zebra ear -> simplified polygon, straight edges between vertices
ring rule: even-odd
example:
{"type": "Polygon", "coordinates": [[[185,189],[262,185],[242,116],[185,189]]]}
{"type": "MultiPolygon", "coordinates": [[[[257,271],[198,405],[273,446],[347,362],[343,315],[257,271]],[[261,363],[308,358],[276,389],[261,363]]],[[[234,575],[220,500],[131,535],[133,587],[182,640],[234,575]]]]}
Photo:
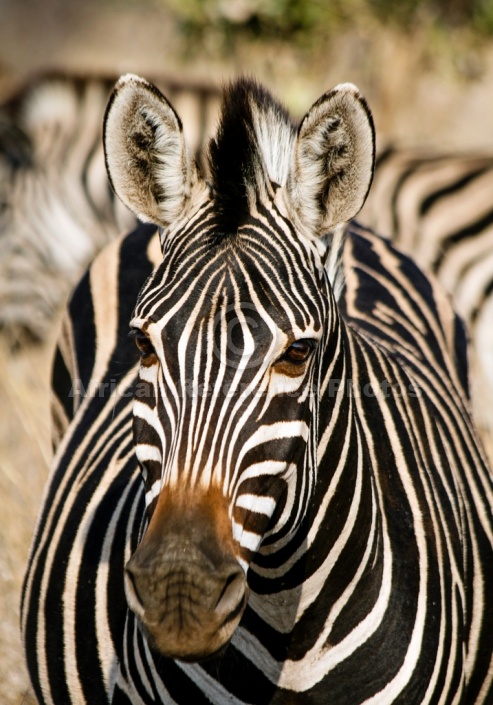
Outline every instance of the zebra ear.
{"type": "Polygon", "coordinates": [[[290,202],[301,222],[313,233],[321,235],[334,226],[346,222],[357,214],[365,202],[373,176],[375,153],[375,138],[373,120],[368,106],[356,87],[351,84],[341,84],[325,94],[314,104],[300,123],[287,185],[290,202]]]}
{"type": "Polygon", "coordinates": [[[107,171],[115,193],[141,220],[166,227],[174,221],[182,212],[197,176],[195,163],[190,157],[185,143],[181,120],[165,97],[151,84],[136,76],[129,74],[119,80],[109,101],[104,120],[104,146],[107,171]]]}

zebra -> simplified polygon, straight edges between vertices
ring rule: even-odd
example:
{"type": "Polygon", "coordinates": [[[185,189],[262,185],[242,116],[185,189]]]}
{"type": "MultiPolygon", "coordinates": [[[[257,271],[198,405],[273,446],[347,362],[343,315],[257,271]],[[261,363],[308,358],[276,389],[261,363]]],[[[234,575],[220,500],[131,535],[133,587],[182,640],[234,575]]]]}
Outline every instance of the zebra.
{"type": "MultiPolygon", "coordinates": [[[[114,195],[107,178],[102,143],[102,122],[106,105],[117,76],[81,75],[49,71],[36,75],[15,91],[0,109],[0,327],[13,348],[32,342],[42,342],[49,338],[64,302],[89,263],[104,245],[135,226],[135,218],[114,195]]],[[[212,131],[219,105],[219,93],[215,87],[163,78],[159,82],[183,110],[191,116],[188,140],[198,156],[208,133],[212,131]]]]}
{"type": "Polygon", "coordinates": [[[479,425],[489,434],[493,431],[493,252],[493,156],[486,154],[456,154],[442,155],[416,150],[390,147],[382,151],[377,160],[374,182],[368,199],[360,216],[362,221],[378,232],[391,238],[396,245],[412,256],[421,267],[435,275],[453,298],[454,306],[465,321],[471,341],[472,385],[473,409],[479,425]]]}
{"type": "Polygon", "coordinates": [[[493,481],[469,412],[465,331],[443,290],[386,240],[352,220],[366,199],[373,172],[375,135],[370,110],[355,85],[343,83],[316,100],[296,129],[284,107],[253,79],[240,78],[225,88],[219,126],[209,148],[211,182],[202,179],[187,148],[180,116],[156,87],[137,76],[121,77],[109,101],[103,128],[108,175],[117,194],[144,224],[107,246],[90,266],[70,300],[55,361],[54,386],[63,428],[35,531],[22,592],[21,629],[32,687],[39,703],[224,704],[491,704],[493,700],[493,481]]]}

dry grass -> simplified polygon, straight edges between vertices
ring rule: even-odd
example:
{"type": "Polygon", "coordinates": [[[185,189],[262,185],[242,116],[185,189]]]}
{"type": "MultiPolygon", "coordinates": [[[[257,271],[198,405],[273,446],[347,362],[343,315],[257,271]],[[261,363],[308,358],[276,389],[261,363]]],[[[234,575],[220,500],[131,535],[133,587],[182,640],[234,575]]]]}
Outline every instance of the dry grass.
{"type": "Polygon", "coordinates": [[[20,592],[30,543],[37,512],[46,478],[51,453],[49,436],[48,389],[49,372],[52,344],[13,356],[0,341],[0,596],[0,702],[4,705],[27,705],[34,702],[28,691],[28,680],[22,653],[19,630],[19,608],[20,592]]]}

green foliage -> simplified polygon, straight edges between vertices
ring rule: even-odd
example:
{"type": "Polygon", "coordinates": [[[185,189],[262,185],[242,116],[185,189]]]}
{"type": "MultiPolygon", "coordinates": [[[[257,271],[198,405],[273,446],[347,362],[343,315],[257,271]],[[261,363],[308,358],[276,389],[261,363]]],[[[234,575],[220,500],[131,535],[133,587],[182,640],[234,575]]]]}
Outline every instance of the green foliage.
{"type": "Polygon", "coordinates": [[[229,48],[240,35],[261,40],[274,38],[315,49],[334,32],[344,27],[364,25],[369,19],[385,24],[391,24],[405,31],[418,27],[429,27],[447,32],[470,30],[481,37],[490,37],[493,33],[493,0],[161,0],[171,9],[183,33],[192,43],[212,33],[219,44],[229,48]]]}
{"type": "Polygon", "coordinates": [[[211,31],[223,34],[226,39],[231,40],[240,35],[263,39],[272,37],[303,42],[306,37],[320,34],[320,30],[325,31],[349,21],[355,5],[364,5],[367,0],[333,0],[329,2],[322,0],[165,0],[166,4],[172,9],[183,31],[188,35],[195,36],[211,31]]]}
{"type": "Polygon", "coordinates": [[[458,28],[469,28],[482,35],[490,35],[493,31],[493,0],[367,0],[367,4],[371,10],[380,20],[395,22],[402,25],[432,23],[443,29],[448,30],[458,28]]]}
{"type": "Polygon", "coordinates": [[[493,34],[493,0],[477,0],[471,4],[474,6],[471,14],[473,28],[479,33],[483,35],[490,36],[493,34]]]}

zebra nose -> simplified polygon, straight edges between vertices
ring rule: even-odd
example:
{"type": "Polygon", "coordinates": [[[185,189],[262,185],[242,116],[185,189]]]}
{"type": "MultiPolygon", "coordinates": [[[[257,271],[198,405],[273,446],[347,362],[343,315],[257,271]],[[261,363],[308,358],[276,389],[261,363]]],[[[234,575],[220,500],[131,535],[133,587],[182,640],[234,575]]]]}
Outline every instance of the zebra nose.
{"type": "Polygon", "coordinates": [[[141,564],[134,554],[125,567],[125,576],[128,602],[139,617],[146,609],[155,611],[166,606],[173,594],[179,600],[181,590],[185,587],[190,591],[200,590],[201,603],[202,607],[223,614],[235,609],[245,589],[245,576],[243,570],[235,560],[228,559],[220,568],[212,569],[197,565],[195,562],[188,564],[182,561],[164,561],[159,565],[141,564]]]}
{"type": "Polygon", "coordinates": [[[151,645],[165,656],[190,661],[194,661],[209,657],[222,649],[230,639],[240,619],[247,601],[247,589],[244,571],[235,559],[227,558],[218,566],[213,566],[205,559],[199,561],[196,552],[188,562],[183,556],[169,560],[162,556],[153,561],[141,560],[137,551],[127,564],[125,571],[125,587],[128,604],[143,624],[151,645]]]}
{"type": "Polygon", "coordinates": [[[232,615],[242,602],[245,591],[246,582],[244,572],[239,565],[232,567],[223,585],[214,609],[218,617],[232,615]]]}
{"type": "Polygon", "coordinates": [[[124,586],[127,602],[130,608],[139,618],[143,619],[145,611],[144,603],[139,592],[138,585],[138,578],[135,574],[135,570],[129,563],[125,567],[124,586]]]}

